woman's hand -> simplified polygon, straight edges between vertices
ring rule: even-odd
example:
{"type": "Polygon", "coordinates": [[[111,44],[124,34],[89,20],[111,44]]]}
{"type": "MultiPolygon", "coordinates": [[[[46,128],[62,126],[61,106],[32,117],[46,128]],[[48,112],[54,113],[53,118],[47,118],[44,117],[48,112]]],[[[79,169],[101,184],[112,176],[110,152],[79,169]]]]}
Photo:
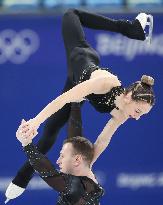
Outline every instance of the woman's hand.
{"type": "Polygon", "coordinates": [[[34,128],[32,129],[37,130],[39,127],[40,126],[35,118],[31,119],[23,123],[23,128],[25,126],[26,127],[27,126],[29,128],[34,128]]]}
{"type": "Polygon", "coordinates": [[[22,133],[24,133],[24,135],[29,136],[30,136],[34,131],[35,135],[33,135],[33,139],[38,133],[37,131],[39,127],[39,126],[36,120],[35,119],[34,117],[33,119],[31,119],[28,121],[23,120],[22,123],[19,128],[21,129],[22,133]]]}
{"type": "Polygon", "coordinates": [[[26,146],[31,143],[33,138],[38,134],[37,130],[35,130],[32,128],[29,129],[29,127],[25,120],[22,120],[22,122],[17,131],[16,134],[17,139],[21,142],[22,146],[26,146]]]}

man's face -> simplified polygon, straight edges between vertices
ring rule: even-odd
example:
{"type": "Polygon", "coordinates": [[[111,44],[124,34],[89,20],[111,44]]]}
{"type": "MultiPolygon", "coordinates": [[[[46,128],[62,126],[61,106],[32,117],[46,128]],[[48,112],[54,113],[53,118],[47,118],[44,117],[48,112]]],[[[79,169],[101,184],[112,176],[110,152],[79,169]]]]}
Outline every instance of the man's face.
{"type": "Polygon", "coordinates": [[[58,164],[61,172],[65,173],[69,174],[67,173],[71,174],[73,171],[74,165],[74,161],[75,155],[73,154],[74,152],[73,145],[71,143],[67,143],[65,144],[64,144],[60,152],[60,155],[56,163],[58,164]]]}

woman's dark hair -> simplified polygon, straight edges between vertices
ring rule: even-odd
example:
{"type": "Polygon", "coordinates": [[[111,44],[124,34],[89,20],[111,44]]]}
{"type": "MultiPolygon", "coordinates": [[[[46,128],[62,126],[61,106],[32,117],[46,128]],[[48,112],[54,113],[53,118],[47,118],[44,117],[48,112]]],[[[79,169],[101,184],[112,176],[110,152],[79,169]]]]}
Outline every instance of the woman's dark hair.
{"type": "Polygon", "coordinates": [[[63,145],[67,143],[71,143],[73,146],[74,150],[74,154],[81,154],[84,158],[86,162],[87,162],[89,166],[90,165],[93,159],[94,153],[94,147],[92,143],[87,139],[83,137],[78,136],[70,138],[69,138],[65,140],[64,139],[63,145]]]}
{"type": "Polygon", "coordinates": [[[125,94],[126,94],[130,92],[131,90],[132,94],[132,99],[136,101],[143,101],[149,103],[152,107],[155,103],[155,97],[154,92],[152,87],[154,84],[154,79],[152,77],[145,75],[144,75],[141,77],[141,81],[138,81],[132,84],[127,88],[126,87],[125,94]]]}

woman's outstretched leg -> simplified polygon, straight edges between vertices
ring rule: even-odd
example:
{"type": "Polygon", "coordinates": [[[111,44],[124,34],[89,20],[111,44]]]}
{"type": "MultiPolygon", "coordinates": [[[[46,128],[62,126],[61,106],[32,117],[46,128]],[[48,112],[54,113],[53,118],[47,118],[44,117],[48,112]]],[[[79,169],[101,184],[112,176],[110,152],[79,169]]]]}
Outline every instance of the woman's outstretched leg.
{"type": "Polygon", "coordinates": [[[78,83],[78,78],[77,76],[81,75],[81,71],[91,62],[96,65],[99,65],[98,59],[99,61],[96,51],[87,43],[83,29],[83,27],[87,27],[93,29],[110,31],[120,33],[132,39],[145,40],[145,34],[140,22],[141,20],[136,19],[131,22],[126,20],[116,20],[100,15],[96,14],[75,9],[70,9],[63,15],[62,26],[62,33],[65,47],[66,51],[68,68],[68,73],[69,77],[73,77],[78,83]],[[83,54],[83,58],[79,64],[78,60],[83,54]],[[92,59],[84,58],[84,56],[92,56],[92,59]]]}
{"type": "Polygon", "coordinates": [[[82,27],[82,26],[85,27],[98,30],[105,30],[120,33],[132,39],[145,40],[145,34],[142,27],[140,23],[140,19],[136,19],[131,22],[132,21],[124,20],[116,20],[100,15],[80,10],[74,9],[70,9],[64,14],[62,24],[62,29],[63,37],[67,53],[70,54],[71,50],[76,47],[78,46],[82,46],[87,43],[85,37],[82,27]]]}

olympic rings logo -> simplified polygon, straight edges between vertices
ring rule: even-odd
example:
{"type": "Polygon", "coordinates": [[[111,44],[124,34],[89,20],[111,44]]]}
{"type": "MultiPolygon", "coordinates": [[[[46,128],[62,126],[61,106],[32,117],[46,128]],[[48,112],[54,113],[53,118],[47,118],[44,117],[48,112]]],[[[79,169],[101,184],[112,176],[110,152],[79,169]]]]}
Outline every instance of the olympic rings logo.
{"type": "Polygon", "coordinates": [[[38,50],[40,44],[40,40],[39,37],[36,32],[33,31],[29,29],[25,29],[19,32],[9,29],[7,29],[0,32],[0,64],[4,64],[5,62],[9,61],[15,64],[21,64],[27,61],[30,56],[38,50]]]}

